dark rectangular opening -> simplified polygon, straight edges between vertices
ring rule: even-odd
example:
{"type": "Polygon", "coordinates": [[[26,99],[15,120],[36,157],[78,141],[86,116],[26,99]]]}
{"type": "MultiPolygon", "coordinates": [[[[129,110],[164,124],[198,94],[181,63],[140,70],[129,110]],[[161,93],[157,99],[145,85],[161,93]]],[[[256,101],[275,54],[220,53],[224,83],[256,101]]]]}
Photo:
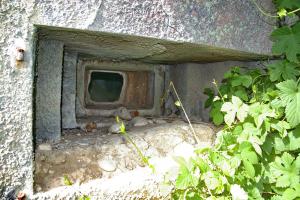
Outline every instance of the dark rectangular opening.
{"type": "Polygon", "coordinates": [[[89,109],[113,109],[118,107],[123,106],[129,109],[150,109],[153,107],[154,95],[154,84],[155,74],[151,71],[128,71],[124,70],[120,71],[108,70],[109,66],[108,69],[95,69],[87,68],[85,71],[85,86],[84,90],[85,107],[89,109]]]}
{"type": "Polygon", "coordinates": [[[95,71],[91,71],[89,80],[88,89],[89,99],[95,102],[114,102],[119,101],[124,83],[124,79],[122,74],[113,72],[95,71]]]}

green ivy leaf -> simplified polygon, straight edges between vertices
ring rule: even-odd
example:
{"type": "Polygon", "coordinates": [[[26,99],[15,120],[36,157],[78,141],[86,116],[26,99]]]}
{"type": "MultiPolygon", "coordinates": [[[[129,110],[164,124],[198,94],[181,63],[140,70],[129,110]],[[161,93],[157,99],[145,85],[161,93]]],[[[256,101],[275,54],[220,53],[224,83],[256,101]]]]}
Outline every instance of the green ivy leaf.
{"type": "Polygon", "coordinates": [[[208,172],[211,168],[210,167],[207,163],[207,162],[202,159],[201,157],[196,157],[198,158],[193,159],[193,161],[198,168],[200,169],[200,173],[204,173],[208,172]]]}
{"type": "Polygon", "coordinates": [[[221,125],[224,121],[224,116],[222,112],[221,111],[222,102],[221,101],[217,101],[213,103],[212,108],[210,112],[210,116],[212,119],[214,124],[218,126],[219,125],[221,125]]]}
{"type": "Polygon", "coordinates": [[[265,104],[257,102],[249,106],[249,113],[254,119],[254,121],[257,127],[260,128],[263,123],[269,117],[275,117],[276,115],[275,111],[274,110],[270,108],[268,104],[265,104]]]}
{"type": "Polygon", "coordinates": [[[300,110],[300,87],[295,80],[288,80],[277,84],[276,86],[280,91],[279,90],[279,95],[280,99],[284,102],[282,102],[286,107],[285,109],[287,121],[289,122],[292,128],[300,124],[300,112],[296,112],[300,110]]]}
{"type": "Polygon", "coordinates": [[[287,14],[287,13],[286,9],[282,8],[277,12],[277,15],[281,18],[286,16],[287,14]]]}
{"type": "Polygon", "coordinates": [[[254,178],[255,176],[255,169],[251,163],[249,161],[243,160],[243,163],[245,170],[249,177],[250,177],[254,178]]]}
{"type": "Polygon", "coordinates": [[[282,196],[284,200],[292,200],[298,198],[296,197],[300,197],[300,184],[297,184],[295,187],[286,189],[283,194],[283,196],[282,196]]]}
{"type": "Polygon", "coordinates": [[[285,200],[283,199],[282,198],[282,197],[278,195],[274,195],[276,196],[272,196],[271,199],[272,200],[285,200]]]}
{"type": "Polygon", "coordinates": [[[224,79],[230,79],[236,76],[236,75],[240,75],[241,71],[241,68],[239,67],[232,67],[230,70],[224,73],[224,79]]]}
{"type": "Polygon", "coordinates": [[[248,150],[243,150],[241,153],[242,159],[245,161],[247,161],[252,164],[256,164],[258,163],[258,159],[257,155],[254,151],[248,150]]]}
{"type": "Polygon", "coordinates": [[[272,177],[273,180],[276,180],[276,187],[287,187],[292,186],[292,187],[298,184],[300,179],[299,173],[300,165],[300,159],[299,155],[296,161],[293,156],[286,152],[285,151],[281,157],[276,157],[274,163],[273,161],[270,165],[270,170],[272,177]]]}
{"type": "Polygon", "coordinates": [[[231,83],[233,87],[243,85],[241,86],[245,86],[247,89],[252,83],[252,77],[248,75],[239,75],[233,78],[231,83]]]}
{"type": "Polygon", "coordinates": [[[123,122],[121,122],[120,127],[120,133],[125,134],[126,132],[126,128],[123,122]]]}
{"type": "Polygon", "coordinates": [[[208,96],[208,98],[205,102],[205,108],[207,108],[212,105],[214,97],[214,91],[210,88],[205,88],[203,93],[208,96]]]}
{"type": "Polygon", "coordinates": [[[238,97],[234,96],[232,96],[232,101],[230,102],[226,102],[222,105],[221,110],[221,111],[226,113],[224,117],[224,120],[227,125],[230,126],[232,125],[236,117],[242,122],[244,121],[248,114],[248,106],[241,101],[238,97]]]}
{"type": "Polygon", "coordinates": [[[291,79],[296,80],[296,75],[297,77],[300,73],[298,68],[299,66],[298,64],[290,62],[283,60],[285,61],[279,61],[273,64],[268,65],[268,71],[270,75],[270,79],[272,82],[276,81],[287,80],[291,79]]]}
{"type": "Polygon", "coordinates": [[[204,198],[200,198],[202,197],[196,192],[192,191],[189,190],[187,194],[186,195],[184,200],[201,200],[204,198]]]}
{"type": "Polygon", "coordinates": [[[259,137],[261,136],[261,130],[257,128],[251,123],[247,123],[249,122],[243,124],[243,129],[242,134],[239,135],[237,139],[237,142],[241,144],[242,143],[244,142],[251,143],[252,146],[256,152],[260,155],[262,155],[262,151],[260,145],[264,144],[263,143],[259,137]]]}
{"type": "Polygon", "coordinates": [[[286,56],[289,61],[298,63],[299,61],[297,57],[300,53],[300,23],[295,24],[292,28],[286,26],[281,28],[278,28],[272,32],[271,37],[271,38],[274,42],[272,50],[274,54],[280,55],[281,54],[286,54],[286,56]]]}
{"type": "Polygon", "coordinates": [[[284,137],[288,134],[287,131],[287,130],[291,128],[289,123],[288,123],[285,121],[280,121],[276,123],[273,123],[271,126],[271,127],[279,132],[282,137],[284,137]]]}
{"type": "Polygon", "coordinates": [[[73,185],[72,181],[70,179],[67,175],[64,175],[63,178],[64,183],[66,186],[70,186],[73,185]]]}
{"type": "Polygon", "coordinates": [[[300,147],[300,127],[298,127],[288,134],[289,142],[290,140],[289,149],[291,151],[298,150],[300,147]]]}
{"type": "Polygon", "coordinates": [[[300,1],[298,0],[276,0],[275,2],[277,6],[277,7],[281,9],[282,8],[292,9],[299,8],[300,6],[300,1]]]}
{"type": "Polygon", "coordinates": [[[236,67],[233,67],[228,71],[224,73],[224,79],[230,79],[234,77],[235,76],[240,74],[240,67],[234,66],[236,67]]]}
{"type": "Polygon", "coordinates": [[[240,88],[234,92],[234,95],[245,101],[248,101],[249,100],[248,95],[245,89],[245,88],[242,87],[240,88]]]}
{"type": "Polygon", "coordinates": [[[213,190],[220,186],[221,185],[219,180],[217,176],[213,173],[211,171],[203,174],[204,180],[206,185],[209,190],[213,190]]]}
{"type": "Polygon", "coordinates": [[[271,104],[271,107],[277,110],[279,110],[285,106],[285,105],[281,99],[279,98],[274,98],[276,99],[272,100],[270,106],[271,104]]]}
{"type": "Polygon", "coordinates": [[[83,196],[79,197],[79,200],[91,200],[91,198],[90,197],[86,195],[81,195],[83,196]]]}
{"type": "Polygon", "coordinates": [[[222,113],[220,112],[218,112],[214,114],[213,117],[213,123],[216,125],[221,125],[224,121],[224,117],[222,113]]]}
{"type": "Polygon", "coordinates": [[[282,101],[283,101],[283,105],[285,106],[294,99],[297,94],[299,89],[296,81],[292,80],[289,80],[276,84],[276,86],[279,90],[279,96],[282,101]]]}
{"type": "Polygon", "coordinates": [[[193,165],[191,164],[192,160],[191,162],[187,162],[184,158],[180,157],[174,157],[175,161],[179,164],[179,174],[176,180],[176,184],[175,184],[177,189],[186,189],[191,186],[195,187],[197,186],[199,177],[195,176],[193,173],[193,165]]]}
{"type": "Polygon", "coordinates": [[[219,173],[215,171],[210,171],[208,172],[203,174],[203,177],[205,184],[209,190],[214,190],[217,194],[221,194],[224,190],[225,184],[227,183],[227,179],[219,173]]]}
{"type": "Polygon", "coordinates": [[[232,157],[226,154],[227,155],[223,155],[217,152],[210,152],[210,159],[214,165],[215,164],[221,170],[224,175],[232,177],[235,173],[235,171],[238,167],[240,165],[241,161],[237,156],[234,156],[232,157]]]}
{"type": "Polygon", "coordinates": [[[287,105],[286,110],[286,116],[287,120],[291,125],[293,127],[297,126],[300,122],[300,111],[299,113],[300,107],[300,92],[298,92],[295,98],[287,105]]]}
{"type": "Polygon", "coordinates": [[[282,138],[278,136],[274,138],[274,143],[275,153],[278,154],[284,151],[287,151],[289,148],[289,143],[288,138],[286,138],[282,139],[282,138]]]}
{"type": "Polygon", "coordinates": [[[298,127],[292,131],[288,133],[288,137],[287,138],[275,137],[274,142],[275,147],[275,151],[281,153],[279,152],[290,151],[294,151],[300,149],[300,127],[298,127]]]}
{"type": "Polygon", "coordinates": [[[232,200],[246,200],[248,199],[248,195],[246,191],[239,185],[237,184],[233,184],[232,186],[231,184],[230,191],[232,198],[232,200]]]}
{"type": "Polygon", "coordinates": [[[258,158],[255,152],[251,150],[251,143],[247,142],[242,142],[239,147],[239,148],[241,152],[241,159],[242,159],[245,171],[249,178],[253,179],[255,176],[255,169],[253,165],[258,163],[258,158]]]}

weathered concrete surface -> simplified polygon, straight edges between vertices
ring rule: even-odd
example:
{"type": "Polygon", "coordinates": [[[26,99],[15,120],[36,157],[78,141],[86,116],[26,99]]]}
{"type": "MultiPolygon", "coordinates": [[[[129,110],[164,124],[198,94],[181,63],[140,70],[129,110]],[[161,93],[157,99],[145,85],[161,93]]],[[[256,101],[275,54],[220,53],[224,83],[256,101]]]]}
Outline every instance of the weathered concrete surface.
{"type": "Polygon", "coordinates": [[[33,55],[34,49],[34,42],[28,16],[32,11],[32,5],[19,1],[1,1],[0,8],[0,19],[1,23],[0,34],[0,136],[0,198],[5,200],[4,196],[13,189],[20,190],[24,190],[29,192],[32,190],[33,174],[33,155],[32,132],[32,97],[33,71],[34,59],[33,55]],[[25,49],[25,58],[18,69],[14,56],[15,48],[19,47],[25,49]]]}
{"type": "Polygon", "coordinates": [[[207,98],[207,96],[203,93],[205,88],[209,87],[213,88],[215,87],[212,83],[214,79],[219,83],[222,81],[224,73],[232,67],[238,66],[246,68],[259,67],[263,67],[257,62],[245,62],[229,61],[227,62],[221,62],[202,64],[192,63],[180,64],[170,68],[171,75],[170,78],[173,82],[181,98],[186,110],[188,114],[191,118],[202,118],[203,121],[208,122],[209,120],[209,109],[205,109],[204,104],[207,98]]]}
{"type": "MultiPolygon", "coordinates": [[[[144,155],[151,158],[150,163],[155,165],[157,174],[148,174],[146,169],[142,169],[147,174],[139,174],[140,168],[145,166],[132,144],[126,141],[121,134],[111,134],[106,132],[103,128],[95,130],[93,133],[85,133],[84,131],[74,130],[65,131],[65,135],[62,138],[61,142],[52,144],[52,150],[40,148],[37,148],[36,156],[35,189],[40,192],[48,190],[65,185],[63,179],[65,174],[73,183],[78,182],[83,184],[96,179],[105,179],[107,182],[104,186],[102,182],[92,195],[95,199],[134,199],[135,195],[139,195],[137,191],[145,190],[145,199],[155,199],[159,193],[158,189],[151,190],[158,187],[158,181],[161,174],[161,168],[167,168],[164,162],[157,163],[157,159],[168,161],[174,154],[180,152],[183,156],[188,147],[196,146],[200,148],[211,146],[215,138],[215,131],[213,127],[207,124],[193,124],[195,131],[200,143],[196,145],[192,134],[188,124],[180,120],[169,120],[169,122],[148,124],[144,126],[129,128],[128,134],[140,149],[144,155]],[[122,189],[120,184],[113,186],[109,189],[108,185],[119,180],[126,189],[122,189]],[[129,175],[127,171],[135,171],[130,175],[135,175],[134,178],[120,179],[121,176],[125,177],[129,175]],[[148,186],[139,181],[144,180],[152,181],[154,185],[148,186]],[[134,184],[136,188],[129,186],[127,189],[128,182],[134,184]],[[116,195],[112,195],[112,191],[118,191],[116,195]],[[110,193],[106,198],[102,194],[110,193]],[[108,188],[105,191],[103,187],[108,188]]],[[[68,192],[62,192],[59,197],[54,195],[48,199],[69,199],[64,197],[68,192]]],[[[89,195],[93,187],[89,188],[85,185],[89,195]]],[[[156,119],[152,121],[158,122],[163,120],[156,119]]],[[[74,196],[79,191],[73,191],[74,196]]]]}
{"type": "Polygon", "coordinates": [[[38,26],[38,35],[39,39],[58,40],[64,42],[66,50],[77,52],[83,56],[80,57],[89,57],[102,59],[122,61],[133,60],[142,62],[162,64],[168,64],[192,62],[199,62],[203,63],[210,62],[218,62],[232,60],[239,60],[243,61],[248,60],[256,60],[264,59],[268,56],[252,52],[246,52],[239,49],[237,50],[211,46],[183,41],[173,41],[147,37],[102,32],[88,31],[84,31],[77,29],[70,29],[54,27],[38,26]]]}
{"type": "Polygon", "coordinates": [[[159,183],[163,180],[155,176],[149,168],[144,168],[138,167],[136,170],[127,172],[116,176],[110,179],[106,178],[93,180],[85,184],[80,185],[68,186],[64,186],[56,188],[47,192],[42,193],[38,193],[32,197],[32,200],[76,200],[84,195],[88,195],[91,199],[100,200],[114,200],[118,199],[127,200],[156,200],[163,199],[164,197],[163,193],[160,192],[159,183]]]}
{"type": "MultiPolygon", "coordinates": [[[[235,0],[236,1],[224,0],[217,0],[207,1],[191,0],[181,1],[163,0],[145,1],[141,4],[140,1],[120,0],[104,0],[99,3],[98,10],[93,20],[89,25],[90,30],[97,30],[101,29],[107,32],[116,32],[116,26],[119,32],[162,38],[167,38],[173,40],[180,40],[212,45],[222,47],[242,50],[260,53],[269,52],[270,43],[267,38],[272,27],[264,21],[251,1],[235,0]]],[[[272,2],[268,1],[259,1],[266,10],[272,10],[272,2]]]]}
{"type": "Polygon", "coordinates": [[[62,116],[62,128],[76,128],[77,126],[75,109],[76,89],[76,71],[77,57],[77,53],[71,52],[65,52],[64,56],[63,71],[63,80],[62,85],[63,83],[62,94],[62,106],[61,110],[62,116]]]}
{"type": "Polygon", "coordinates": [[[47,40],[39,41],[38,49],[37,66],[37,74],[38,74],[36,86],[36,122],[35,126],[36,136],[37,140],[50,140],[59,141],[61,134],[61,104],[62,76],[63,54],[63,43],[58,41],[47,40]]]}
{"type": "MultiPolygon", "coordinates": [[[[273,27],[264,22],[258,11],[250,1],[238,0],[220,0],[204,1],[194,0],[186,1],[148,0],[143,2],[136,0],[111,0],[73,1],[53,0],[49,1],[13,0],[11,1],[1,1],[0,8],[0,19],[1,23],[0,36],[0,128],[1,134],[0,141],[0,197],[4,196],[13,189],[17,191],[23,190],[28,194],[32,194],[33,173],[33,146],[32,117],[34,57],[35,50],[34,35],[34,24],[93,30],[156,37],[178,41],[187,41],[212,45],[220,47],[236,49],[244,51],[269,54],[271,45],[268,36],[273,27]],[[14,57],[15,48],[21,46],[25,51],[25,60],[17,66],[14,57]]],[[[264,1],[260,1],[267,10],[272,7],[272,0],[264,1]]]]}

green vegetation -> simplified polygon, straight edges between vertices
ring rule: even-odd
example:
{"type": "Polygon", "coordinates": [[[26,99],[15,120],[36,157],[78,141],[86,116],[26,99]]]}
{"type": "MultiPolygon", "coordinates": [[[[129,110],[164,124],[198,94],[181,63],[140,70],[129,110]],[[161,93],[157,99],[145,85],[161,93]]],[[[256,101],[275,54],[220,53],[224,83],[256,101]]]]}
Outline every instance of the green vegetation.
{"type": "MultiPolygon", "coordinates": [[[[67,186],[72,186],[73,184],[73,183],[69,177],[67,176],[69,175],[64,175],[63,177],[63,181],[66,187],[67,186]]],[[[84,194],[79,196],[75,199],[82,200],[92,200],[90,199],[92,198],[87,195],[84,194]]]]}
{"type": "MultiPolygon", "coordinates": [[[[300,61],[300,24],[299,20],[292,24],[288,24],[273,31],[271,38],[273,42],[273,53],[281,58],[269,64],[265,68],[249,69],[242,69],[238,67],[234,67],[224,74],[224,78],[220,84],[213,80],[214,88],[207,88],[204,92],[208,97],[204,107],[210,108],[211,121],[218,126],[222,126],[222,130],[218,132],[214,147],[209,148],[195,149],[196,155],[188,160],[176,156],[175,161],[179,164],[179,173],[175,182],[166,181],[174,187],[171,193],[172,199],[193,200],[205,199],[212,200],[236,200],[257,199],[286,200],[300,199],[300,61]]],[[[282,20],[285,16],[292,16],[300,10],[300,0],[274,0],[278,10],[276,17],[259,8],[260,12],[269,17],[274,17],[282,20]]],[[[116,120],[120,125],[120,133],[135,149],[141,158],[143,163],[147,165],[155,171],[154,166],[149,163],[149,158],[144,155],[127,133],[124,124],[117,116],[116,120]]],[[[171,81],[167,94],[172,88],[177,98],[175,105],[181,108],[187,118],[196,141],[198,140],[174,86],[171,81]]],[[[73,185],[66,175],[64,181],[66,185],[73,185]]],[[[84,200],[91,199],[83,194],[79,199],[84,200]]],[[[252,0],[257,7],[256,1],[252,0]]]]}
{"type": "MultiPolygon", "coordinates": [[[[300,199],[300,70],[300,24],[299,20],[292,24],[288,24],[278,28],[270,35],[273,42],[273,53],[282,59],[270,64],[264,69],[242,69],[238,67],[234,67],[224,75],[223,81],[219,84],[214,80],[214,88],[209,88],[204,91],[208,96],[205,106],[210,108],[210,115],[214,124],[223,126],[221,131],[217,133],[216,143],[212,148],[196,149],[197,156],[186,160],[182,158],[175,158],[180,166],[179,173],[171,195],[173,199],[218,199],[222,200],[229,199],[239,200],[248,199],[258,199],[287,200],[300,199]]],[[[260,9],[264,15],[281,19],[287,16],[291,16],[300,11],[300,0],[275,0],[278,11],[276,16],[271,15],[260,9]]]]}
{"type": "Polygon", "coordinates": [[[133,145],[134,148],[138,154],[141,159],[141,160],[143,163],[144,164],[151,168],[154,173],[155,169],[153,165],[149,163],[149,158],[145,156],[144,155],[140,149],[128,134],[126,130],[126,128],[124,122],[120,120],[120,119],[117,115],[116,117],[116,121],[120,126],[120,133],[126,140],[128,142],[132,145],[133,145]]]}

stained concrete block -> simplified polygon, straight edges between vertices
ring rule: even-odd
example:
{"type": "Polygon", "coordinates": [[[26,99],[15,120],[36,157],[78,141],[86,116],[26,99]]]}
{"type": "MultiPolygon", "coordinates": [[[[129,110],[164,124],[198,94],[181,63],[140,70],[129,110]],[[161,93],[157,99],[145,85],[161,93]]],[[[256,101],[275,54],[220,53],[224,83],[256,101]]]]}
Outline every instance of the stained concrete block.
{"type": "Polygon", "coordinates": [[[50,140],[55,141],[60,139],[61,131],[61,98],[62,76],[63,50],[63,43],[58,41],[48,40],[44,40],[39,42],[38,51],[37,66],[37,70],[36,97],[36,128],[35,126],[36,136],[37,140],[50,140]]]}
{"type": "Polygon", "coordinates": [[[144,70],[149,71],[154,73],[154,90],[153,99],[154,97],[153,107],[148,109],[146,108],[142,109],[138,109],[139,115],[150,115],[159,116],[161,113],[160,102],[160,98],[163,94],[164,86],[164,73],[165,65],[161,65],[155,64],[145,63],[130,61],[125,62],[103,61],[96,59],[85,59],[83,60],[79,60],[77,66],[77,78],[76,85],[77,83],[76,93],[77,91],[76,100],[76,117],[99,116],[107,117],[110,116],[114,116],[116,109],[95,109],[92,107],[85,107],[85,98],[84,94],[85,88],[84,82],[85,78],[85,70],[88,69],[102,70],[123,71],[135,71],[144,70]]]}
{"type": "Polygon", "coordinates": [[[63,69],[63,73],[62,104],[62,128],[76,128],[77,126],[75,109],[76,89],[76,71],[77,53],[71,52],[65,52],[64,57],[63,69]]]}
{"type": "Polygon", "coordinates": [[[206,122],[210,121],[209,120],[209,108],[207,109],[203,106],[208,96],[203,93],[205,88],[212,88],[216,87],[212,83],[214,79],[220,84],[223,78],[224,73],[232,67],[237,66],[245,68],[262,67],[258,62],[246,62],[230,61],[225,62],[221,62],[201,64],[193,63],[178,64],[174,68],[170,67],[171,75],[171,80],[173,81],[176,88],[182,101],[186,111],[189,117],[197,119],[201,119],[206,122]]]}

